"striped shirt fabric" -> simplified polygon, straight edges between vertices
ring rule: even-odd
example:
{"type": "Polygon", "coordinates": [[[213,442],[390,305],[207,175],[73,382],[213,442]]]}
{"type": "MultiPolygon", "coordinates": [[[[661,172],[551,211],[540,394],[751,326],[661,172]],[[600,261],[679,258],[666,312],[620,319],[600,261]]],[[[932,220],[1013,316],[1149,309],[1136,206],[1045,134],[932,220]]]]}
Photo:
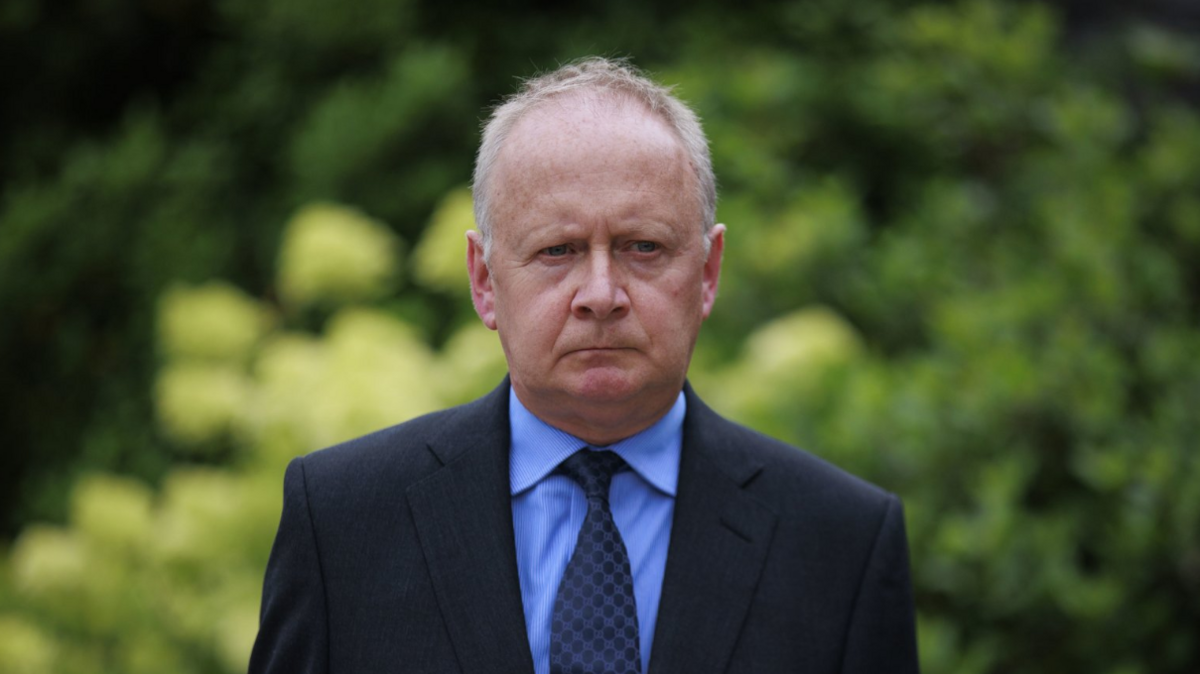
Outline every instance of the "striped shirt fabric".
{"type": "MultiPolygon", "coordinates": [[[[564,459],[588,444],[545,423],[528,411],[510,388],[510,419],[511,427],[510,482],[518,570],[526,624],[536,674],[549,674],[550,627],[555,596],[588,508],[582,488],[563,475],[550,475],[564,459]]],[[[686,404],[682,391],[670,411],[649,429],[604,449],[618,453],[632,469],[614,475],[609,498],[614,520],[628,550],[634,580],[643,673],[648,670],[670,534],[678,476],[686,404]]]]}

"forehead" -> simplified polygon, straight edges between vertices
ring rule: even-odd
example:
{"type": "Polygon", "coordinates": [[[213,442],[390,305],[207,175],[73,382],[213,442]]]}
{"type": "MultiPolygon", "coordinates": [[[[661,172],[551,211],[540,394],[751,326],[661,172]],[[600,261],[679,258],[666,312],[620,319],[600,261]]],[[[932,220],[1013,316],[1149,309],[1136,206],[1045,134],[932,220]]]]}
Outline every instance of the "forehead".
{"type": "Polygon", "coordinates": [[[650,149],[668,152],[682,151],[682,147],[666,120],[648,109],[645,104],[623,95],[594,92],[585,92],[557,96],[544,101],[522,115],[513,125],[501,153],[522,152],[547,144],[562,148],[573,145],[600,146],[627,141],[650,144],[650,149]]]}
{"type": "Polygon", "coordinates": [[[582,189],[601,189],[615,177],[645,185],[647,189],[689,195],[688,202],[694,201],[697,181],[681,142],[666,121],[639,102],[615,95],[577,94],[550,99],[524,114],[511,129],[497,157],[491,195],[501,211],[507,205],[514,206],[554,189],[572,186],[582,189]]]}

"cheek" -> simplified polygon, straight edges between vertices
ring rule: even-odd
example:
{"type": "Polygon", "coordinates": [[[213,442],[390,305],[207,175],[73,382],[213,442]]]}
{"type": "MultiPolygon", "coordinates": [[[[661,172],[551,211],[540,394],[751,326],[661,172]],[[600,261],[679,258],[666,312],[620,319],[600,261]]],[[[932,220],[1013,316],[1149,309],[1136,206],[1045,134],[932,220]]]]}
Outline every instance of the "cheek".
{"type": "Polygon", "coordinates": [[[656,336],[656,341],[669,342],[673,343],[685,338],[689,332],[693,315],[698,312],[698,304],[691,289],[681,284],[666,286],[655,286],[651,288],[643,288],[638,297],[634,298],[637,320],[646,331],[656,336]]]}
{"type": "Polygon", "coordinates": [[[658,335],[658,340],[665,344],[670,344],[671,351],[683,351],[690,347],[684,346],[693,342],[703,320],[702,311],[702,295],[698,280],[680,278],[668,286],[658,287],[653,295],[653,302],[645,307],[645,311],[639,312],[648,332],[658,335]]]}
{"type": "Polygon", "coordinates": [[[666,306],[659,307],[659,311],[671,313],[678,319],[687,317],[698,312],[701,304],[701,289],[699,276],[690,274],[679,274],[669,279],[670,283],[663,283],[658,288],[659,302],[666,306]]]}
{"type": "Polygon", "coordinates": [[[523,352],[546,353],[556,338],[569,312],[569,300],[564,300],[563,293],[556,285],[517,282],[509,285],[496,293],[496,312],[499,332],[510,349],[523,352]]]}

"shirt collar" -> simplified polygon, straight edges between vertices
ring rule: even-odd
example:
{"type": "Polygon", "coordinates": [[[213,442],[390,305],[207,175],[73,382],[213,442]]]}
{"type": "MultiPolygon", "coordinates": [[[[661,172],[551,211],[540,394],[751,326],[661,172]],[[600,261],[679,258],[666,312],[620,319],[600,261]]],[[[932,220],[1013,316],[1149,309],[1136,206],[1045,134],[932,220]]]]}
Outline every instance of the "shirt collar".
{"type": "MultiPolygon", "coordinates": [[[[510,490],[514,496],[531,488],[547,476],[566,458],[588,443],[547,424],[525,408],[510,387],[509,411],[511,432],[510,475],[510,490]]],[[[676,495],[682,439],[682,424],[686,411],[685,396],[681,391],[672,408],[653,425],[637,434],[603,449],[612,450],[622,457],[636,473],[656,489],[672,497],[676,495]]]]}

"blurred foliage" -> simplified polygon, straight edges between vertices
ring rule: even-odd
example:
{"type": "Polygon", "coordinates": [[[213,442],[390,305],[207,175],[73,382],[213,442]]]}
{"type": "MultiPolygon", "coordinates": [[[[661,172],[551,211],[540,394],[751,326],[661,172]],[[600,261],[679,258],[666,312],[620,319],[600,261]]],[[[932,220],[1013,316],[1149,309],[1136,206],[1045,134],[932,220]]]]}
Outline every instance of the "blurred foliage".
{"type": "MultiPolygon", "coordinates": [[[[222,283],[172,287],[159,306],[159,348],[165,359],[157,377],[156,398],[161,432],[185,454],[231,446],[235,451],[224,468],[178,464],[155,490],[139,480],[100,472],[74,484],[66,526],[36,524],[26,527],[12,545],[6,595],[14,599],[0,604],[0,625],[7,626],[0,654],[0,672],[243,672],[257,628],[261,578],[281,508],[279,479],[290,458],[423,413],[469,400],[491,389],[507,369],[497,338],[479,323],[459,327],[440,352],[430,347],[416,328],[391,313],[359,303],[340,301],[318,333],[263,318],[292,314],[313,297],[345,297],[344,289],[354,288],[358,299],[378,296],[390,286],[376,263],[320,267],[326,253],[321,247],[285,245],[280,256],[278,283],[285,284],[295,266],[322,271],[307,278],[309,294],[298,294],[276,306],[267,306],[222,283]]],[[[354,261],[384,255],[382,269],[394,270],[400,259],[379,247],[381,233],[347,209],[322,205],[303,209],[288,225],[283,240],[293,241],[314,231],[333,236],[337,258],[354,261]]]]}
{"type": "Polygon", "coordinates": [[[1200,86],[1196,39],[1165,24],[1131,23],[1088,39],[1064,35],[1061,17],[1045,5],[982,0],[750,3],[734,13],[703,1],[677,13],[621,1],[583,11],[529,4],[504,9],[377,2],[72,2],[66,9],[20,0],[0,9],[0,53],[31,62],[21,70],[2,68],[13,103],[0,110],[0,360],[0,414],[9,443],[0,458],[4,514],[16,536],[0,567],[0,672],[242,672],[255,630],[261,576],[278,516],[281,469],[290,457],[481,394],[504,375],[498,341],[472,315],[463,263],[471,200],[465,189],[481,108],[512,88],[512,77],[583,53],[630,53],[697,107],[710,134],[729,235],[720,298],[698,344],[690,379],[721,412],[815,452],[899,494],[907,505],[924,672],[1185,673],[1200,663],[1200,191],[1200,116],[1179,94],[1200,86]],[[131,53],[163,53],[136,81],[131,53]]]}

